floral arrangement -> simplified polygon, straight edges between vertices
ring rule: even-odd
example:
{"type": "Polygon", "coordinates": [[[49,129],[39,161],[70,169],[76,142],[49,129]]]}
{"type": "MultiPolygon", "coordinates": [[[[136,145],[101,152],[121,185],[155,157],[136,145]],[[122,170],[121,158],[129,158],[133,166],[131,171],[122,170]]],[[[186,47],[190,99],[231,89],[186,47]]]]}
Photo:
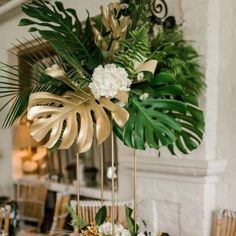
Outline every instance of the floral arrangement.
{"type": "MultiPolygon", "coordinates": [[[[8,65],[2,62],[0,81],[0,98],[8,99],[0,109],[0,112],[10,104],[12,104],[3,124],[4,128],[10,127],[15,121],[28,122],[32,137],[49,149],[67,149],[76,143],[79,153],[88,151],[95,137],[98,145],[104,142],[109,136],[113,130],[117,137],[126,145],[134,149],[144,150],[148,147],[156,149],[166,146],[173,155],[179,152],[186,154],[198,147],[202,140],[204,129],[204,121],[203,112],[199,109],[198,98],[204,86],[203,76],[197,60],[198,54],[189,42],[184,39],[181,26],[176,25],[175,17],[158,17],[157,5],[155,0],[124,0],[118,3],[111,3],[107,6],[101,6],[101,15],[94,17],[88,16],[86,22],[82,23],[77,16],[75,9],[65,8],[62,2],[57,1],[53,2],[38,0],[30,1],[21,8],[28,18],[21,19],[19,26],[30,26],[29,30],[34,40],[27,45],[19,41],[19,54],[26,48],[30,47],[36,50],[38,45],[45,49],[39,53],[32,53],[27,60],[28,69],[22,72],[17,66],[8,65]]],[[[73,219],[72,224],[81,230],[82,235],[111,235],[111,225],[106,220],[106,212],[102,207],[96,216],[96,225],[87,225],[73,210],[69,209],[73,219]]],[[[133,211],[127,207],[127,228],[117,224],[115,228],[115,235],[136,236],[142,236],[135,221],[131,216],[133,211]]]]}
{"type": "MultiPolygon", "coordinates": [[[[108,217],[107,218],[107,214],[106,207],[104,206],[100,208],[96,215],[95,223],[89,224],[87,223],[82,219],[80,217],[76,212],[71,206],[67,206],[67,208],[70,214],[72,219],[72,223],[71,223],[74,228],[78,228],[82,230],[80,234],[86,236],[108,236],[112,235],[119,236],[150,236],[150,232],[147,231],[141,232],[139,223],[138,225],[135,221],[132,216],[133,210],[127,206],[125,210],[126,214],[126,223],[127,224],[123,225],[118,222],[114,225],[114,233],[113,231],[113,227],[112,223],[108,217]]],[[[144,227],[146,228],[147,226],[145,221],[143,221],[144,227]]]]}
{"type": "Polygon", "coordinates": [[[202,112],[198,107],[198,97],[204,85],[203,78],[199,65],[196,60],[199,56],[192,46],[184,39],[181,27],[176,25],[173,17],[169,17],[163,20],[153,19],[152,6],[157,1],[151,0],[128,0],[101,7],[101,15],[96,17],[88,17],[85,24],[81,23],[74,9],[66,9],[61,2],[57,1],[51,3],[47,1],[34,0],[21,8],[28,17],[20,21],[20,26],[32,26],[29,32],[38,32],[41,38],[37,38],[33,35],[37,43],[41,45],[49,44],[54,51],[52,55],[46,52],[31,57],[32,62],[29,66],[29,71],[22,73],[18,67],[7,65],[3,63],[1,81],[1,98],[9,98],[0,110],[2,110],[12,101],[12,105],[2,127],[8,127],[21,117],[30,121],[31,134],[36,141],[43,143],[46,147],[51,149],[55,148],[64,149],[69,148],[76,140],[79,152],[84,152],[88,150],[93,142],[94,129],[98,145],[107,139],[113,129],[117,137],[121,139],[126,146],[143,150],[148,147],[158,149],[165,146],[174,154],[178,150],[184,154],[196,148],[200,144],[204,129],[204,121],[202,112]],[[38,66],[35,73],[33,66],[36,62],[38,66]]]}

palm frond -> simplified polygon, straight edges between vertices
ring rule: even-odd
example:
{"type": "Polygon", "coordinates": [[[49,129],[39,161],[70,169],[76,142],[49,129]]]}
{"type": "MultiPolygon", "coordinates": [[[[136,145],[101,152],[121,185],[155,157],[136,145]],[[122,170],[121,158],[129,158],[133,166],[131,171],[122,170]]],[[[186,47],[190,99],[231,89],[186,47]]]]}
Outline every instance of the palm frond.
{"type": "MultiPolygon", "coordinates": [[[[48,92],[56,94],[61,94],[65,92],[66,88],[62,86],[55,86],[55,84],[51,84],[50,82],[48,83],[42,84],[38,84],[34,86],[27,86],[29,87],[23,89],[21,88],[15,95],[11,96],[8,97],[10,97],[6,104],[4,104],[0,110],[0,111],[6,107],[6,106],[12,102],[12,104],[9,110],[2,126],[3,128],[7,128],[13,125],[13,124],[17,119],[21,117],[21,116],[27,108],[28,106],[29,97],[31,93],[39,92],[43,91],[44,92],[48,92]]],[[[0,93],[1,95],[1,90],[0,93]]]]}
{"type": "Polygon", "coordinates": [[[137,24],[134,24],[133,27],[135,28],[139,28],[141,27],[148,22],[150,17],[152,16],[152,12],[151,7],[154,2],[154,0],[142,0],[138,1],[140,2],[138,6],[139,6],[136,17],[137,24]]]}
{"type": "Polygon", "coordinates": [[[33,35],[35,42],[25,39],[25,41],[17,40],[18,44],[14,47],[18,49],[18,53],[11,51],[14,55],[19,56],[20,54],[20,62],[27,65],[20,69],[19,66],[8,65],[0,61],[0,97],[6,99],[6,102],[0,106],[0,111],[5,110],[10,104],[10,108],[3,123],[3,127],[5,128],[9,127],[20,117],[27,107],[30,94],[33,92],[45,91],[55,93],[61,93],[69,88],[64,82],[60,82],[49,76],[45,75],[45,70],[49,67],[55,64],[64,65],[57,59],[59,58],[49,54],[47,50],[48,47],[45,42],[33,35]],[[44,48],[40,52],[39,49],[44,48]]]}
{"type": "Polygon", "coordinates": [[[67,63],[73,67],[75,71],[78,71],[83,79],[88,80],[90,79],[88,79],[90,76],[87,71],[84,70],[81,64],[81,62],[80,58],[75,56],[71,50],[71,48],[68,48],[67,44],[59,37],[58,36],[58,35],[51,32],[45,31],[43,34],[44,38],[48,40],[48,41],[52,46],[58,55],[64,59],[67,63]]]}

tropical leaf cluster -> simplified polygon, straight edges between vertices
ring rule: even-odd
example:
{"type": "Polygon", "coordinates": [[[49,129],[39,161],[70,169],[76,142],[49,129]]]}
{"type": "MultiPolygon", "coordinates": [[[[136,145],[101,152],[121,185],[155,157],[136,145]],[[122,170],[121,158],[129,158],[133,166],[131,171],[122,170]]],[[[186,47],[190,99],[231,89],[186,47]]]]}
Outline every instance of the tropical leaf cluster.
{"type": "Polygon", "coordinates": [[[142,84],[143,87],[141,91],[137,86],[135,87],[130,95],[129,101],[127,108],[130,114],[134,114],[130,118],[125,127],[122,129],[115,125],[115,130],[118,136],[123,140],[126,145],[139,149],[146,150],[147,145],[151,148],[159,149],[160,147],[167,146],[172,153],[175,154],[175,147],[183,153],[187,154],[189,150],[195,149],[200,143],[203,135],[204,127],[203,116],[202,111],[199,110],[196,98],[192,95],[186,95],[182,87],[171,73],[170,71],[165,71],[163,70],[148,81],[142,84]],[[145,100],[140,99],[143,93],[149,94],[145,100]]]}
{"type": "MultiPolygon", "coordinates": [[[[118,116],[120,111],[117,107],[120,102],[120,98],[112,98],[105,102],[114,104],[108,109],[102,106],[102,100],[97,100],[92,96],[88,86],[91,80],[94,69],[98,66],[113,63],[125,69],[132,81],[127,100],[122,111],[129,112],[129,118],[125,125],[120,125],[118,118],[113,125],[115,134],[129,147],[144,150],[148,147],[158,149],[165,146],[174,154],[178,150],[184,154],[197,148],[201,142],[204,130],[204,119],[203,114],[199,107],[198,98],[205,85],[201,68],[198,62],[199,55],[190,42],[185,40],[181,26],[174,25],[174,19],[158,27],[158,34],[153,34],[154,23],[150,20],[152,0],[125,0],[118,4],[109,5],[101,16],[93,17],[88,16],[87,20],[83,23],[79,20],[75,9],[65,8],[62,2],[57,1],[53,2],[38,0],[34,0],[22,6],[22,10],[27,16],[20,21],[20,26],[30,26],[29,30],[33,35],[34,40],[46,49],[39,53],[30,54],[26,61],[29,65],[28,70],[23,72],[16,66],[12,66],[2,63],[0,69],[0,98],[6,101],[0,109],[1,111],[10,105],[10,109],[2,127],[9,127],[17,120],[27,113],[27,107],[30,111],[40,109],[47,111],[38,114],[36,123],[35,116],[31,116],[34,130],[45,128],[44,136],[37,134],[38,140],[60,148],[60,143],[67,143],[63,138],[68,136],[69,117],[73,117],[73,122],[77,122],[76,131],[79,135],[83,122],[87,119],[96,124],[104,117],[110,122],[114,115],[118,116]],[[66,104],[73,101],[73,105],[66,105],[66,107],[76,107],[77,112],[66,118],[62,111],[65,111],[65,101],[58,103],[54,96],[67,96],[66,104]],[[137,67],[149,61],[156,61],[157,65],[154,70],[146,69],[138,72],[137,67]],[[41,97],[39,92],[44,92],[48,98],[42,102],[31,102],[36,97],[41,97]],[[45,127],[45,121],[49,121],[54,117],[56,122],[45,127]],[[94,109],[89,108],[86,104],[94,103],[94,109]],[[56,75],[52,72],[56,65],[58,70],[56,75]],[[60,129],[56,132],[55,124],[60,124],[60,129]],[[76,102],[75,97],[78,97],[78,106],[76,102]],[[48,48],[54,52],[49,54],[48,48]],[[71,101],[69,97],[74,97],[71,101]]],[[[34,43],[30,42],[26,45],[20,41],[19,52],[24,51],[24,47],[35,47],[34,43]]],[[[84,136],[80,138],[84,144],[89,141],[84,136]]],[[[72,144],[74,140],[70,140],[69,144],[72,144]]],[[[77,133],[73,133],[74,138],[77,133]]]]}
{"type": "Polygon", "coordinates": [[[116,53],[114,62],[119,66],[120,66],[127,69],[126,70],[129,74],[131,78],[135,75],[135,63],[142,62],[144,62],[150,54],[151,53],[150,48],[150,43],[148,35],[147,28],[146,29],[143,25],[140,29],[136,30],[130,32],[129,36],[130,36],[129,40],[124,40],[120,42],[121,49],[116,53]]]}
{"type": "Polygon", "coordinates": [[[152,51],[155,52],[154,57],[159,62],[158,67],[159,71],[164,69],[169,71],[177,80],[183,87],[184,91],[188,94],[199,95],[205,86],[203,75],[201,68],[198,62],[199,55],[194,48],[188,41],[184,40],[183,32],[181,28],[175,27],[171,29],[166,29],[158,33],[158,35],[152,41],[152,51]]]}
{"type": "Polygon", "coordinates": [[[150,22],[150,18],[152,15],[151,7],[154,1],[155,0],[121,0],[121,2],[126,4],[129,6],[123,10],[122,13],[122,14],[131,16],[132,22],[132,27],[130,28],[134,29],[142,27],[145,24],[149,24],[150,22]]]}

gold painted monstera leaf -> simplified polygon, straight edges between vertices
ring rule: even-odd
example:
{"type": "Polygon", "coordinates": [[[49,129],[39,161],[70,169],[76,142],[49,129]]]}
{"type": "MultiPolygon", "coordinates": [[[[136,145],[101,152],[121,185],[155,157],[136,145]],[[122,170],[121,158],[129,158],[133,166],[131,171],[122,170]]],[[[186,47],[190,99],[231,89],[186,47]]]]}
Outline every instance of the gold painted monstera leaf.
{"type": "Polygon", "coordinates": [[[37,141],[43,143],[45,147],[50,148],[54,147],[55,145],[59,145],[58,149],[68,149],[74,142],[76,138],[79,152],[81,153],[89,150],[93,141],[94,123],[96,128],[96,136],[98,144],[102,143],[104,141],[109,137],[111,130],[111,120],[106,112],[110,112],[113,119],[120,127],[123,127],[129,118],[129,113],[123,108],[115,104],[107,98],[102,98],[98,101],[88,94],[86,93],[80,93],[68,92],[61,96],[60,96],[45,92],[32,93],[29,100],[28,113],[27,118],[32,122],[30,130],[32,137],[37,141]]]}

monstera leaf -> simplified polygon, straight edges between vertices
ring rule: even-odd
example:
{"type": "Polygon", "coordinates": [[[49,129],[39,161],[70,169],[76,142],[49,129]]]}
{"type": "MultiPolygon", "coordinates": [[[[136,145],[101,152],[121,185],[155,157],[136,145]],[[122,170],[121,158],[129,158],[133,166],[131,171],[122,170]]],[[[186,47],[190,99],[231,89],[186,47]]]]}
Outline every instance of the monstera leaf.
{"type": "Polygon", "coordinates": [[[75,62],[73,62],[74,56],[76,55],[78,61],[82,61],[91,69],[99,65],[99,61],[102,57],[99,49],[97,48],[93,39],[92,27],[89,16],[86,22],[85,27],[83,27],[76,13],[75,9],[69,8],[65,8],[62,2],[56,0],[54,3],[50,3],[50,1],[32,0],[32,1],[22,6],[22,11],[29,17],[20,20],[19,26],[33,26],[28,30],[31,32],[38,31],[41,36],[48,41],[57,53],[59,55],[63,57],[65,56],[65,48],[68,55],[66,59],[70,64],[75,62]],[[62,48],[62,53],[59,49],[58,40],[60,40],[60,48],[62,48]],[[68,56],[72,55],[72,58],[69,58],[68,56]]]}
{"type": "Polygon", "coordinates": [[[65,8],[62,2],[56,1],[53,5],[48,1],[33,0],[29,3],[23,5],[22,10],[30,19],[26,18],[22,19],[19,24],[21,26],[32,26],[29,31],[33,32],[34,31],[39,31],[41,35],[46,31],[54,32],[63,39],[71,43],[71,47],[75,50],[80,50],[80,54],[88,54],[87,50],[84,45],[80,38],[82,34],[82,26],[74,9],[65,9],[65,8]]]}
{"type": "Polygon", "coordinates": [[[95,122],[96,130],[96,135],[98,143],[101,143],[109,137],[111,130],[111,120],[107,114],[106,111],[110,112],[112,117],[119,127],[122,127],[127,122],[129,115],[127,111],[104,97],[97,101],[89,94],[83,93],[66,92],[63,96],[58,96],[50,93],[40,92],[31,94],[29,101],[28,112],[28,119],[32,121],[31,130],[31,134],[34,139],[39,142],[43,142],[45,147],[52,148],[57,144],[59,149],[68,149],[74,142],[77,136],[77,143],[79,152],[87,152],[91,146],[93,139],[94,127],[93,123],[95,122]]]}
{"type": "Polygon", "coordinates": [[[176,148],[182,152],[182,153],[186,154],[195,149],[199,146],[203,137],[204,127],[205,123],[204,122],[204,118],[203,113],[198,107],[198,103],[195,97],[193,96],[186,96],[185,98],[186,106],[186,110],[187,110],[186,114],[181,114],[173,113],[172,116],[180,123],[182,128],[180,133],[176,133],[177,140],[172,144],[168,146],[168,148],[172,154],[175,154],[175,150],[176,148]]]}
{"type": "Polygon", "coordinates": [[[183,114],[187,111],[184,103],[177,101],[170,100],[166,99],[162,99],[148,98],[144,101],[140,101],[138,97],[134,96],[130,96],[129,104],[127,108],[130,114],[130,118],[125,126],[122,130],[116,126],[116,132],[118,136],[123,140],[125,144],[136,149],[144,150],[146,146],[146,142],[150,148],[158,149],[162,146],[168,145],[172,143],[176,140],[175,132],[181,132],[181,125],[172,117],[168,114],[170,111],[174,111],[183,114]],[[161,111],[165,109],[165,112],[161,111]],[[117,130],[121,131],[117,133],[117,130]]]}
{"type": "MultiPolygon", "coordinates": [[[[133,92],[129,97],[129,102],[126,108],[130,115],[129,119],[123,129],[115,125],[114,129],[118,137],[128,146],[137,149],[145,150],[147,146],[157,149],[163,146],[167,146],[172,153],[175,153],[175,147],[183,153],[189,153],[187,152],[194,149],[199,145],[201,141],[204,129],[204,120],[202,112],[199,110],[196,97],[185,95],[181,86],[175,83],[174,78],[169,74],[164,72],[159,75],[154,77],[147,86],[148,97],[144,99],[140,97],[139,90],[133,92]]],[[[142,85],[141,94],[145,91],[144,85],[142,85]]]]}

